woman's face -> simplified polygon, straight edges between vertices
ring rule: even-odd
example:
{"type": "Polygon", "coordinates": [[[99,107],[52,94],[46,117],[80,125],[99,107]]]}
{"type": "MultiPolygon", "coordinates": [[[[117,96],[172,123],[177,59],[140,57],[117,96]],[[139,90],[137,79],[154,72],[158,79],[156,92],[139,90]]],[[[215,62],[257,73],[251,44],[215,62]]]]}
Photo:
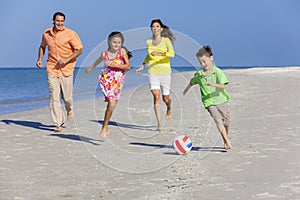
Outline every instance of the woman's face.
{"type": "Polygon", "coordinates": [[[158,22],[154,22],[151,27],[151,30],[153,34],[153,35],[157,36],[155,35],[160,35],[162,31],[162,27],[161,26],[158,22]]]}
{"type": "Polygon", "coordinates": [[[116,51],[120,49],[122,45],[122,39],[119,37],[113,37],[110,41],[110,46],[112,50],[116,51]]]}

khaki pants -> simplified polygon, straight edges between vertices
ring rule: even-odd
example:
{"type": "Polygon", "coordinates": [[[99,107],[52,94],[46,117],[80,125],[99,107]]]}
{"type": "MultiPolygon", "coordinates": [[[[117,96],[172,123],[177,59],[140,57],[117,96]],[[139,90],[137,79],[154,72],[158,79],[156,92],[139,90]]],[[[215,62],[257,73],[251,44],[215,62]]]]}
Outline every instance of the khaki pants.
{"type": "Polygon", "coordinates": [[[207,109],[211,116],[215,122],[219,131],[221,132],[225,127],[229,127],[230,123],[230,118],[229,114],[228,103],[226,102],[222,104],[209,106],[207,109]]]}
{"type": "Polygon", "coordinates": [[[59,78],[48,73],[48,85],[50,96],[50,109],[51,115],[53,122],[57,127],[62,125],[65,121],[65,119],[64,115],[60,101],[61,97],[61,95],[64,101],[65,107],[65,108],[68,114],[72,110],[73,102],[72,98],[73,84],[73,75],[66,77],[65,78],[62,74],[59,78]]]}

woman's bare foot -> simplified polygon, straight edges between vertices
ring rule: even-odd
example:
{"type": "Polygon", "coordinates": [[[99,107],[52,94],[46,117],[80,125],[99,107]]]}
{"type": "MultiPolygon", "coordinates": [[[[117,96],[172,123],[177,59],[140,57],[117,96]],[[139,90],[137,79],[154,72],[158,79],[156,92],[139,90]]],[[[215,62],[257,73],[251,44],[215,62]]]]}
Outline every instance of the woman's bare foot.
{"type": "Polygon", "coordinates": [[[169,108],[171,107],[167,108],[166,116],[166,120],[169,120],[171,117],[171,108],[169,108]]]}
{"type": "Polygon", "coordinates": [[[102,128],[101,132],[100,133],[100,137],[104,139],[107,138],[110,133],[111,132],[107,129],[109,128],[102,128]]]}

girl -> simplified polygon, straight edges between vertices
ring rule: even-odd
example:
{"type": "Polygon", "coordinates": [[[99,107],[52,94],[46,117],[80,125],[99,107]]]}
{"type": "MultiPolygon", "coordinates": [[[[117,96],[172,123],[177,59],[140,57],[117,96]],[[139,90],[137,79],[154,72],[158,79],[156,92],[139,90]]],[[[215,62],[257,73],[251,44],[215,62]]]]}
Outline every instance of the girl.
{"type": "Polygon", "coordinates": [[[128,51],[123,45],[124,41],[124,37],[122,33],[116,31],[109,34],[108,39],[108,50],[102,52],[100,56],[90,67],[85,70],[87,73],[91,71],[100,63],[104,60],[104,66],[99,76],[99,80],[100,86],[105,97],[105,101],[108,102],[100,135],[102,138],[106,138],[110,132],[108,128],[108,124],[111,117],[114,109],[119,99],[122,87],[123,87],[125,76],[125,70],[130,70],[130,64],[129,60],[132,56],[131,52],[128,51]]]}
{"type": "Polygon", "coordinates": [[[171,74],[170,57],[174,57],[175,54],[173,48],[172,44],[175,42],[175,38],[169,27],[163,24],[160,19],[156,19],[151,22],[152,39],[146,41],[148,52],[146,57],[143,63],[136,71],[137,75],[144,69],[145,65],[149,63],[148,71],[149,75],[149,80],[151,92],[153,96],[154,100],[154,109],[157,121],[158,126],[157,130],[161,132],[162,128],[160,110],[160,88],[162,91],[162,98],[167,107],[166,118],[167,120],[171,118],[171,99],[169,98],[171,81],[171,74]]]}

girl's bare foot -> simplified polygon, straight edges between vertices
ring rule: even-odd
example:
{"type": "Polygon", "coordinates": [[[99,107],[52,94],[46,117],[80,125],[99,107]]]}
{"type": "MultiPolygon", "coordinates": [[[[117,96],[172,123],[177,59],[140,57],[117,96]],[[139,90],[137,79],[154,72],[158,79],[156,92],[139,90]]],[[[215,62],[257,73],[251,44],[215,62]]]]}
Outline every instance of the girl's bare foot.
{"type": "Polygon", "coordinates": [[[230,143],[224,143],[224,148],[227,150],[231,149],[232,147],[230,143]]]}
{"type": "Polygon", "coordinates": [[[108,129],[104,128],[103,128],[100,133],[100,137],[104,139],[107,138],[110,133],[110,131],[108,129]]]}

